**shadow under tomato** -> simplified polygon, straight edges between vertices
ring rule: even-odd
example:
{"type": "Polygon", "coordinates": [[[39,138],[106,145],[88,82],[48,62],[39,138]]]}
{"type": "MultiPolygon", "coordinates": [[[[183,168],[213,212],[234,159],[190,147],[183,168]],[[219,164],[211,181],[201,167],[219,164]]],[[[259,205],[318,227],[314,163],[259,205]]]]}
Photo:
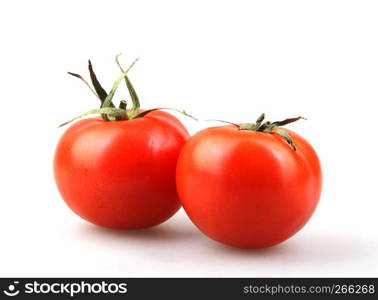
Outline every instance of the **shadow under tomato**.
{"type": "Polygon", "coordinates": [[[213,245],[214,250],[217,251],[222,252],[225,254],[235,255],[242,256],[268,256],[266,255],[273,256],[278,255],[286,252],[290,250],[286,243],[282,243],[272,247],[255,249],[248,249],[231,246],[216,242],[216,245],[213,245]]]}
{"type": "MultiPolygon", "coordinates": [[[[315,266],[332,265],[337,269],[341,267],[347,262],[363,262],[372,257],[376,247],[365,237],[347,234],[343,235],[329,231],[304,231],[278,245],[262,249],[243,249],[225,245],[212,240],[204,235],[183,215],[179,215],[158,226],[146,229],[117,230],[104,228],[84,222],[75,223],[74,238],[83,242],[87,242],[98,247],[115,247],[119,249],[125,249],[139,251],[145,251],[147,245],[149,250],[164,251],[168,249],[173,250],[172,256],[189,257],[215,263],[216,265],[239,264],[251,267],[262,264],[273,267],[277,266],[298,265],[302,267],[308,266],[309,270],[315,266]]],[[[216,276],[222,276],[221,272],[216,276]]]]}
{"type": "Polygon", "coordinates": [[[342,235],[324,231],[317,231],[315,232],[306,232],[300,233],[278,245],[266,248],[258,249],[245,249],[229,246],[214,242],[211,246],[217,255],[227,257],[237,257],[244,259],[266,258],[272,261],[292,261],[296,263],[301,262],[304,264],[311,262],[311,264],[337,264],[352,260],[356,261],[363,260],[370,255],[369,240],[356,236],[342,235]]]}
{"type": "Polygon", "coordinates": [[[201,237],[201,233],[191,224],[188,222],[174,222],[172,219],[167,222],[150,228],[138,229],[115,229],[105,228],[87,223],[83,222],[76,228],[81,236],[88,238],[93,237],[116,240],[130,240],[152,242],[162,241],[166,242],[170,241],[187,240],[195,239],[201,237]]]}

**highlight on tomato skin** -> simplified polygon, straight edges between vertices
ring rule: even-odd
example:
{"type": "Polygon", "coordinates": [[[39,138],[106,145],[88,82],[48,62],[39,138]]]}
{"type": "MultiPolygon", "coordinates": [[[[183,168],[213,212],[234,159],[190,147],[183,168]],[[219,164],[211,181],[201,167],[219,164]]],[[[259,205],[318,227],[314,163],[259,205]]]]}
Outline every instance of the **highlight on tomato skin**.
{"type": "Polygon", "coordinates": [[[93,87],[81,76],[74,73],[70,74],[83,80],[100,101],[100,108],[91,110],[62,124],[63,126],[75,121],[63,134],[57,145],[54,158],[54,174],[57,187],[63,199],[70,209],[85,220],[100,226],[119,229],[144,228],[157,225],[165,221],[175,214],[181,206],[178,197],[175,182],[175,172],[178,155],[189,136],[188,132],[181,122],[174,116],[161,110],[163,108],[141,109],[138,97],[127,75],[130,68],[124,71],[116,57],[116,61],[122,73],[108,93],[98,82],[90,60],[88,66],[93,87]],[[121,100],[118,109],[112,99],[121,81],[125,81],[132,104],[131,108],[127,108],[128,102],[121,100]],[[77,120],[90,114],[100,114],[100,116],[77,120]]]}
{"type": "Polygon", "coordinates": [[[180,153],[176,171],[176,183],[181,203],[192,222],[207,236],[226,245],[253,249],[264,248],[276,245],[290,238],[306,224],[316,209],[321,194],[322,176],[320,162],[314,149],[304,138],[292,131],[281,127],[301,118],[292,118],[277,122],[271,122],[261,127],[262,121],[251,124],[235,124],[204,129],[191,137],[180,153]],[[268,128],[270,123],[275,125],[268,128]]]}

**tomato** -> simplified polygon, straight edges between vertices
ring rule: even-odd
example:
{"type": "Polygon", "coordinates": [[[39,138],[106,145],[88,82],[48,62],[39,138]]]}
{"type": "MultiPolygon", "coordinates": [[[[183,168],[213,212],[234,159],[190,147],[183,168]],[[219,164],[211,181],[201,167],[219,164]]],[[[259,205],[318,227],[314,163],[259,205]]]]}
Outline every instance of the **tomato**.
{"type": "Polygon", "coordinates": [[[179,153],[189,136],[187,131],[177,119],[168,113],[160,111],[154,111],[142,117],[130,120],[109,122],[105,121],[100,118],[90,118],[79,121],[70,127],[61,138],[57,146],[54,161],[54,171],[57,186],[65,202],[78,215],[88,221],[101,226],[120,229],[133,228],[142,228],[156,225],[166,220],[174,214],[180,207],[175,185],[175,173],[176,163],[179,153]]]}
{"type": "MultiPolygon", "coordinates": [[[[127,75],[135,60],[125,72],[118,61],[118,55],[115,60],[122,73],[114,83],[109,93],[100,84],[89,60],[88,67],[93,87],[78,73],[68,73],[82,80],[101,102],[100,108],[91,110],[61,125],[65,125],[86,115],[98,113],[101,117],[84,119],[69,127],[61,138],[56,148],[54,160],[54,173],[57,186],[63,199],[74,212],[85,220],[104,227],[121,229],[150,227],[162,223],[174,214],[180,207],[175,184],[175,169],[179,152],[189,137],[187,130],[175,117],[156,108],[141,111],[139,99],[127,75]],[[113,98],[119,85],[124,79],[133,105],[129,110],[125,100],[121,100],[118,109],[113,102],[113,98]]],[[[187,115],[183,110],[179,112],[187,115]]]]}
{"type": "MultiPolygon", "coordinates": [[[[321,192],[322,178],[320,162],[314,150],[306,140],[294,132],[285,129],[293,144],[292,148],[277,131],[283,131],[281,127],[275,127],[270,133],[251,130],[244,130],[239,126],[229,125],[205,129],[193,136],[183,148],[177,164],[176,179],[179,196],[184,209],[194,224],[207,236],[222,243],[243,248],[262,248],[275,245],[291,237],[303,227],[310,218],[316,208],[321,192]]],[[[285,124],[291,122],[295,119],[288,119],[285,124]]]]}

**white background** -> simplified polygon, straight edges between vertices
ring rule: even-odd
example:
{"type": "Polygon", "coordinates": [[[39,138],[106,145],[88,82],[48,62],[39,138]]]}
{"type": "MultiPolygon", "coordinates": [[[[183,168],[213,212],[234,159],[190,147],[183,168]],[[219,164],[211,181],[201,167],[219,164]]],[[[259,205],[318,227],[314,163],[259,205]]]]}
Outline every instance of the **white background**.
{"type": "MultiPolygon", "coordinates": [[[[0,205],[0,276],[307,276],[378,276],[377,132],[378,74],[378,3],[373,1],[102,1],[2,1],[0,5],[0,106],[0,130],[1,136],[0,159],[1,184],[0,205]],[[253,121],[263,111],[272,120],[301,115],[309,119],[289,126],[308,139],[318,152],[324,171],[324,189],[317,211],[305,228],[293,238],[276,247],[256,251],[235,249],[216,243],[202,235],[190,222],[182,210],[165,224],[149,230],[129,231],[114,231],[99,228],[83,221],[68,209],[57,192],[52,173],[52,159],[55,146],[64,129],[57,129],[58,124],[80,113],[98,106],[97,100],[80,81],[67,75],[66,70],[87,75],[87,59],[91,58],[98,75],[108,89],[119,74],[113,56],[123,51],[122,61],[127,66],[136,56],[141,58],[130,74],[144,107],[171,106],[184,109],[202,119],[215,118],[238,122],[253,121]]],[[[202,128],[219,124],[192,121],[180,117],[192,133],[202,128]]],[[[127,93],[122,87],[116,98],[127,93]]]]}

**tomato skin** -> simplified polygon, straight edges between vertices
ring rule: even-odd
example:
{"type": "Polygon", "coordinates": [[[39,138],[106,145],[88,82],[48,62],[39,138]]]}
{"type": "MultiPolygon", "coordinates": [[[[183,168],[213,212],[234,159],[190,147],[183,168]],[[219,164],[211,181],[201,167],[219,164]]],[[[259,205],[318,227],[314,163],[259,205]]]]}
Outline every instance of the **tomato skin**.
{"type": "Polygon", "coordinates": [[[175,171],[177,159],[181,149],[189,137],[187,130],[173,115],[160,111],[154,111],[141,118],[124,121],[107,122],[99,118],[88,118],[75,123],[63,134],[57,146],[54,159],[54,172],[56,183],[63,199],[70,208],[78,215],[88,221],[104,227],[123,229],[134,228],[144,228],[160,224],[172,216],[181,207],[177,194],[175,183],[175,171]]]}
{"type": "Polygon", "coordinates": [[[262,248],[275,245],[289,238],[301,229],[313,214],[320,197],[322,182],[321,166],[315,151],[307,141],[292,131],[285,129],[291,136],[298,150],[293,150],[280,135],[238,129],[234,126],[223,126],[205,129],[193,136],[183,148],[179,157],[176,173],[176,182],[181,203],[191,220],[204,234],[215,240],[228,245],[244,248],[262,248]]]}

